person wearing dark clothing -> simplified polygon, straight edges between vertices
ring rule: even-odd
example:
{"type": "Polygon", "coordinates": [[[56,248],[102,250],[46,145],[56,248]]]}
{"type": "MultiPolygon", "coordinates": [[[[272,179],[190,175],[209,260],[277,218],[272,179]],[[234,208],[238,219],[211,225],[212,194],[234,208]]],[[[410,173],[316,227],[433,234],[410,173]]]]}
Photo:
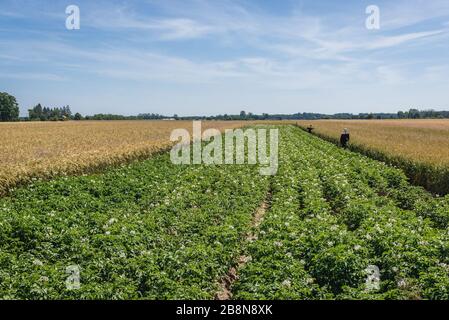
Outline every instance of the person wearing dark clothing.
{"type": "Polygon", "coordinates": [[[343,148],[347,148],[350,140],[350,135],[347,129],[344,129],[343,133],[341,135],[340,139],[340,143],[343,148]]]}
{"type": "Polygon", "coordinates": [[[312,125],[310,125],[307,129],[308,133],[310,133],[311,134],[314,129],[312,125]]]}

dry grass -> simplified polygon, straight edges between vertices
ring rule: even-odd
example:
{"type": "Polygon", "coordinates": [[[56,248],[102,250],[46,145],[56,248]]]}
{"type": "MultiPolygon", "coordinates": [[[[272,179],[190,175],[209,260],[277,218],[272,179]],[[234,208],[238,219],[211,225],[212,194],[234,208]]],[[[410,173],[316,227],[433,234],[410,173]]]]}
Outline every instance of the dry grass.
{"type": "Polygon", "coordinates": [[[440,166],[449,166],[449,120],[357,120],[339,121],[340,120],[301,121],[297,122],[302,126],[313,125],[316,133],[330,137],[339,138],[341,131],[345,128],[349,128],[351,135],[351,143],[368,147],[395,156],[401,156],[414,161],[440,166]]]}
{"type": "MultiPolygon", "coordinates": [[[[143,159],[155,153],[168,148],[171,144],[169,140],[171,131],[177,128],[185,128],[191,131],[192,127],[192,121],[87,121],[85,122],[38,122],[16,123],[0,123],[0,164],[0,194],[4,194],[9,189],[18,184],[24,183],[35,177],[48,178],[61,175],[93,172],[103,168],[137,159],[143,159]]],[[[221,130],[240,127],[251,123],[235,121],[231,122],[214,121],[212,122],[203,122],[203,129],[214,128],[221,130]]]]}

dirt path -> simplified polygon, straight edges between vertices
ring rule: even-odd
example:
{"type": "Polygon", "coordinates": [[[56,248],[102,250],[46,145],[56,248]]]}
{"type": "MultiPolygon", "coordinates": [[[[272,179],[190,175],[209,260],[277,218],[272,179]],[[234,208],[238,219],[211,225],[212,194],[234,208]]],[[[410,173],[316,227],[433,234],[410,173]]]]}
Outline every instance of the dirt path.
{"type": "MultiPolygon", "coordinates": [[[[226,275],[221,279],[220,284],[220,289],[215,296],[215,300],[228,300],[232,299],[232,293],[231,289],[233,284],[238,278],[238,270],[245,266],[251,259],[251,257],[241,253],[236,262],[235,266],[231,267],[226,275]]],[[[264,200],[254,213],[253,218],[251,222],[251,231],[247,234],[245,239],[245,243],[249,243],[254,241],[258,239],[258,233],[259,227],[263,220],[265,214],[268,210],[270,206],[271,200],[272,195],[270,190],[264,200]]]]}

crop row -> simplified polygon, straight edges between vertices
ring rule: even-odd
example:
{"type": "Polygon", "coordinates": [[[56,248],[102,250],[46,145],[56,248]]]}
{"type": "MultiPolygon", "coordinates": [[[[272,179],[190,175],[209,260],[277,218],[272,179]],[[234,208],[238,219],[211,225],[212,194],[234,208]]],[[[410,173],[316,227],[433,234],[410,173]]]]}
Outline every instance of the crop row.
{"type": "Polygon", "coordinates": [[[233,288],[236,298],[281,299],[421,299],[449,299],[449,235],[447,231],[449,199],[434,199],[422,189],[409,186],[403,172],[357,154],[343,150],[294,128],[282,128],[280,147],[281,152],[279,174],[274,177],[271,208],[262,224],[258,239],[251,244],[248,250],[251,261],[240,272],[240,278],[233,288]]]}
{"type": "Polygon", "coordinates": [[[141,299],[211,299],[219,289],[219,280],[230,268],[240,253],[241,243],[251,227],[252,214],[264,198],[268,187],[267,178],[252,179],[259,172],[255,166],[172,166],[168,155],[160,155],[150,160],[116,169],[100,175],[62,178],[47,182],[38,182],[16,191],[8,198],[0,199],[0,297],[10,299],[141,299]],[[66,281],[73,279],[72,269],[79,270],[80,287],[67,286],[66,281]]]}

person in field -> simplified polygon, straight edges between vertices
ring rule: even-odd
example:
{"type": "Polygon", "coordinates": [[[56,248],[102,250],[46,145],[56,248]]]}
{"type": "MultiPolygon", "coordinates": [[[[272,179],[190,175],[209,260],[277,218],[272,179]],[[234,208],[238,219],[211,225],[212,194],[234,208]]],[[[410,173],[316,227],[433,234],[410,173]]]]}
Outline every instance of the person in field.
{"type": "Polygon", "coordinates": [[[350,135],[348,129],[345,128],[342,133],[340,139],[340,143],[343,148],[348,148],[348,146],[350,139],[350,135]]]}
{"type": "Polygon", "coordinates": [[[314,129],[312,125],[309,125],[307,128],[308,133],[312,134],[310,133],[312,133],[314,129]]]}

